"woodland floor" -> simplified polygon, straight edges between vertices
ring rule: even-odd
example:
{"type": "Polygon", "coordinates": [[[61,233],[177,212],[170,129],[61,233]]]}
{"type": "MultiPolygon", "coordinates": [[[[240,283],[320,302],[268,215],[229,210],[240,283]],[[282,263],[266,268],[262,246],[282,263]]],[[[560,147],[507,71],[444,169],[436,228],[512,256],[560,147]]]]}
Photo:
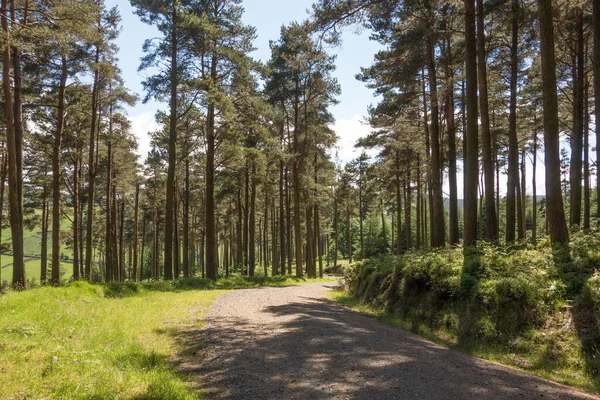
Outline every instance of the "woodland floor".
{"type": "Polygon", "coordinates": [[[315,283],[305,285],[232,291],[220,296],[209,309],[204,327],[180,332],[178,336],[185,348],[202,350],[192,351],[178,360],[178,369],[200,384],[204,399],[512,399],[599,399],[591,395],[502,366],[447,349],[400,329],[382,324],[373,319],[361,315],[328,299],[327,292],[335,286],[331,283],[315,283]]]}

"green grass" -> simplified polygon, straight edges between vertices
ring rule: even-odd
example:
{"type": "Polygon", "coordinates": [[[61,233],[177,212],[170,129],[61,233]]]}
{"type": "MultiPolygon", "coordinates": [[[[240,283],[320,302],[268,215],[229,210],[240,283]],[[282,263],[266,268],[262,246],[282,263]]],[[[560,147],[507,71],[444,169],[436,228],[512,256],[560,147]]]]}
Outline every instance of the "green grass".
{"type": "MultiPolygon", "coordinates": [[[[27,279],[32,280],[39,283],[40,279],[41,262],[40,258],[41,252],[41,228],[38,226],[32,229],[25,229],[24,234],[24,247],[26,274],[27,279]]],[[[6,254],[1,255],[0,266],[1,274],[0,279],[0,283],[4,281],[10,282],[12,278],[12,256],[11,249],[12,237],[10,227],[2,229],[2,246],[8,249],[6,254]]],[[[70,279],[72,275],[72,262],[61,261],[61,267],[64,271],[63,279],[70,279]]],[[[71,232],[72,227],[70,219],[64,218],[61,221],[61,232],[71,232]]],[[[61,252],[72,261],[72,250],[66,246],[63,240],[61,244],[61,252]]],[[[52,234],[50,230],[48,233],[48,267],[50,266],[51,258],[51,248],[52,234]]],[[[41,215],[41,211],[36,209],[35,214],[41,215]]]]}
{"type": "MultiPolygon", "coordinates": [[[[25,399],[36,398],[71,399],[195,399],[200,396],[188,383],[188,378],[175,370],[171,362],[176,356],[185,357],[191,353],[181,341],[180,333],[201,328],[203,314],[214,300],[229,289],[265,286],[280,286],[314,281],[284,277],[234,277],[217,283],[197,278],[190,278],[172,282],[159,282],[142,284],[126,283],[99,285],[77,282],[59,288],[43,287],[21,292],[8,292],[0,297],[0,398],[25,399]]],[[[194,351],[202,344],[194,341],[194,351]]]]}
{"type": "MultiPolygon", "coordinates": [[[[555,325],[549,324],[543,329],[530,331],[514,342],[511,348],[492,343],[478,342],[476,346],[471,345],[465,346],[460,343],[454,330],[441,327],[434,329],[424,322],[420,322],[414,319],[403,318],[396,313],[390,312],[363,301],[343,290],[328,292],[330,298],[340,304],[348,307],[361,314],[375,319],[384,324],[394,326],[416,334],[433,342],[464,353],[490,361],[509,366],[531,373],[540,377],[594,393],[600,393],[600,382],[585,372],[583,368],[581,344],[577,337],[576,333],[555,325]]],[[[555,321],[561,326],[565,321],[555,321]]]]}

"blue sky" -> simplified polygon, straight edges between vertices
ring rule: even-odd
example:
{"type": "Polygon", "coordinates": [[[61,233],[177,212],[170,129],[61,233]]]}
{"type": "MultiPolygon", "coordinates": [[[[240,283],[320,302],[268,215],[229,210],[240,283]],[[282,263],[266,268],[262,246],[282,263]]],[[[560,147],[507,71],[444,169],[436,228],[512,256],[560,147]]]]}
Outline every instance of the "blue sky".
{"type": "MultiPolygon", "coordinates": [[[[349,32],[345,35],[341,48],[331,49],[332,53],[337,54],[337,70],[335,74],[342,88],[341,102],[332,109],[336,122],[334,127],[339,137],[339,156],[342,161],[347,161],[359,155],[353,148],[357,138],[368,133],[369,129],[361,121],[366,114],[368,106],[376,101],[371,91],[354,78],[361,68],[370,65],[376,52],[380,48],[378,44],[369,40],[369,32],[365,31],[361,33],[349,32]]],[[[281,26],[292,21],[301,21],[307,17],[312,0],[244,0],[245,11],[243,21],[257,28],[256,50],[252,56],[266,62],[270,57],[269,41],[279,39],[281,26]]],[[[129,1],[119,0],[107,0],[107,7],[118,6],[122,17],[122,30],[117,43],[120,49],[119,62],[126,85],[130,90],[142,96],[143,90],[141,83],[145,77],[137,71],[142,54],[142,44],[145,39],[159,36],[155,28],[142,23],[133,11],[129,1]]],[[[148,133],[156,128],[154,121],[154,113],[159,109],[166,109],[167,105],[150,102],[146,104],[139,103],[127,111],[140,146],[140,155],[145,156],[148,150],[148,133]]]]}

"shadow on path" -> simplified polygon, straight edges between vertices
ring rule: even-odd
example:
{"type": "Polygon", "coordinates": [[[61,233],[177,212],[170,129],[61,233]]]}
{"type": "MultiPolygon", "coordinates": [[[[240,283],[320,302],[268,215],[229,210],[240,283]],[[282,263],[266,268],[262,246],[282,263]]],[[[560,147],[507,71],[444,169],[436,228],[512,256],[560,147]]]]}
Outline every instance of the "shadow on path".
{"type": "Polygon", "coordinates": [[[324,298],[325,284],[311,284],[286,288],[269,288],[231,292],[219,298],[211,308],[205,328],[174,333],[189,353],[184,355],[177,369],[201,380],[204,398],[211,399],[504,399],[574,399],[595,398],[523,373],[478,359],[441,347],[400,329],[383,325],[324,298]],[[205,347],[198,351],[201,342],[205,347]]]}

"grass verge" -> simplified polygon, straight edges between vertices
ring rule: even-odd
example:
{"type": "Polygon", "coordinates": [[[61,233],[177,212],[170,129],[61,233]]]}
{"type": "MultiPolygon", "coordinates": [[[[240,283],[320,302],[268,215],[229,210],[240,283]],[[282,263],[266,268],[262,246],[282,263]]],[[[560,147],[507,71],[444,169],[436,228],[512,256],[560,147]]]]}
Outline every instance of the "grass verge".
{"type": "Polygon", "coordinates": [[[170,361],[185,351],[176,335],[179,330],[201,325],[201,316],[216,298],[230,289],[263,286],[280,286],[307,282],[302,279],[279,277],[261,277],[249,278],[235,277],[215,283],[197,278],[145,284],[123,283],[107,285],[92,285],[79,281],[59,288],[42,287],[22,292],[9,292],[0,296],[0,399],[39,399],[43,398],[64,399],[194,399],[200,396],[188,384],[187,377],[177,372],[170,361]]]}

